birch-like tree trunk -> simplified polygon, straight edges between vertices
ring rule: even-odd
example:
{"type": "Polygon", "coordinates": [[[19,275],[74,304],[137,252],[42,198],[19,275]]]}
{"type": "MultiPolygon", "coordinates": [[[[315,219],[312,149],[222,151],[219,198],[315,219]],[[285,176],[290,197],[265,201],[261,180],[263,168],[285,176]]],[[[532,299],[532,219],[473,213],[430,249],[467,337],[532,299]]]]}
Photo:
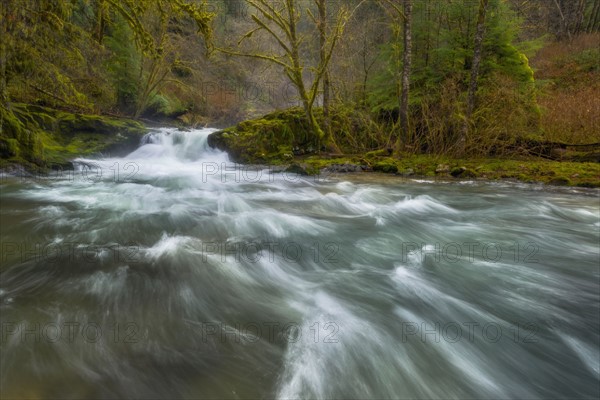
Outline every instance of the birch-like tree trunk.
{"type": "Polygon", "coordinates": [[[401,81],[402,85],[401,93],[400,97],[399,114],[401,133],[400,142],[401,140],[401,145],[405,146],[410,143],[409,112],[408,114],[410,86],[410,78],[412,62],[412,0],[403,0],[403,11],[404,15],[403,22],[403,62],[402,77],[401,81]]]}
{"type": "Polygon", "coordinates": [[[464,148],[469,131],[472,115],[475,108],[476,96],[478,85],[479,72],[482,56],[483,44],[485,33],[485,22],[489,0],[480,0],[479,3],[478,17],[474,42],[474,49],[473,58],[471,66],[471,73],[467,99],[467,107],[462,136],[459,142],[459,151],[464,152],[465,148],[464,148]]]}

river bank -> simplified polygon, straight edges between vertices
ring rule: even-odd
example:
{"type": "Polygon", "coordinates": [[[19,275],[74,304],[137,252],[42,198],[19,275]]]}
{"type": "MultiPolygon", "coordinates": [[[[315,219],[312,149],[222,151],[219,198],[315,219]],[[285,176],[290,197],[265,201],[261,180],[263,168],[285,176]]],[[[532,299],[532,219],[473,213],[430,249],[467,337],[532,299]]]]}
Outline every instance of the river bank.
{"type": "Polygon", "coordinates": [[[291,164],[277,167],[281,169],[307,175],[338,173],[367,173],[372,172],[389,174],[403,177],[448,180],[482,180],[493,181],[506,180],[534,184],[543,184],[557,186],[568,186],[590,188],[600,188],[600,164],[594,163],[584,163],[523,159],[503,159],[499,158],[475,159],[471,160],[429,155],[416,155],[399,158],[368,156],[352,156],[337,158],[315,156],[295,158],[291,164]]]}
{"type": "Polygon", "coordinates": [[[35,105],[19,103],[12,103],[1,110],[0,139],[0,169],[20,168],[32,172],[46,172],[53,169],[72,169],[71,161],[78,157],[104,154],[116,156],[125,155],[137,148],[142,137],[148,132],[148,128],[139,122],[130,119],[111,116],[82,114],[35,105]]]}
{"type": "MultiPolygon", "coordinates": [[[[330,154],[322,152],[318,154],[302,134],[304,128],[300,122],[290,123],[290,116],[296,118],[292,110],[271,114],[259,120],[245,121],[231,128],[216,132],[209,136],[209,144],[213,147],[227,152],[233,162],[250,165],[264,165],[273,167],[279,171],[286,171],[306,175],[376,172],[414,178],[461,180],[514,180],[527,183],[541,183],[549,185],[600,188],[600,162],[555,161],[536,157],[502,158],[459,158],[427,154],[394,156],[386,150],[373,151],[362,154],[330,154]]],[[[148,121],[140,122],[128,119],[106,116],[77,114],[34,105],[11,104],[11,113],[15,118],[4,118],[2,134],[0,138],[0,170],[10,173],[47,173],[53,170],[72,169],[71,161],[77,157],[110,156],[122,156],[136,149],[144,135],[157,127],[155,123],[148,121]]]]}
{"type": "MultiPolygon", "coordinates": [[[[340,146],[345,154],[328,154],[323,147],[319,153],[317,143],[305,122],[302,110],[295,108],[274,112],[261,118],[242,122],[232,127],[210,134],[208,144],[212,147],[228,153],[232,161],[244,164],[256,164],[276,166],[288,171],[308,175],[316,175],[322,171],[341,173],[374,171],[412,177],[461,179],[514,180],[529,183],[541,183],[560,186],[575,186],[593,188],[600,187],[600,154],[594,146],[573,148],[558,148],[538,137],[517,138],[511,143],[498,141],[498,147],[514,147],[514,151],[503,156],[489,157],[467,157],[459,158],[448,155],[395,153],[390,149],[355,152],[348,146],[340,146]],[[538,152],[540,156],[527,155],[527,147],[538,152]]],[[[348,134],[345,124],[350,120],[355,131],[363,131],[369,128],[361,125],[361,121],[338,112],[332,114],[333,136],[337,143],[343,143],[348,134]]],[[[318,119],[322,120],[322,113],[317,113],[318,119]]]]}

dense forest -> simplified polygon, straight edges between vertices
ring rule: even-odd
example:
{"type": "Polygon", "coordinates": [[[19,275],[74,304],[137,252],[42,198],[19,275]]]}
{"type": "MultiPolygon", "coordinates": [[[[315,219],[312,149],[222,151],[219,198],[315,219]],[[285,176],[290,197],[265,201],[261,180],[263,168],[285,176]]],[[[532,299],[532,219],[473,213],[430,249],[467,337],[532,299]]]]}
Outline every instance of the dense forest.
{"type": "MultiPolygon", "coordinates": [[[[80,131],[100,126],[137,129],[136,123],[90,116],[121,117],[187,126],[237,126],[238,144],[284,155],[326,152],[333,154],[361,154],[378,151],[400,154],[446,154],[462,156],[514,156],[533,155],[559,159],[571,146],[599,143],[600,87],[600,0],[205,0],[4,0],[1,12],[1,121],[0,152],[2,157],[42,165],[52,159],[52,148],[67,147],[59,136],[67,126],[80,131]],[[258,132],[272,147],[254,143],[258,132]],[[89,116],[78,120],[70,114],[89,116]]],[[[84,137],[77,146],[69,142],[73,155],[89,141],[84,137]]]]}

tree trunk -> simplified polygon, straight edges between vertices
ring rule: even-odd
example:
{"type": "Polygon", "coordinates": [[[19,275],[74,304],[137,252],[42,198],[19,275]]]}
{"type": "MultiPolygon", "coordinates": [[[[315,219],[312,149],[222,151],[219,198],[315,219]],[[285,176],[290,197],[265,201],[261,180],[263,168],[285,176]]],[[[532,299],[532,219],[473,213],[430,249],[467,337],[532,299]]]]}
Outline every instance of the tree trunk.
{"type": "Polygon", "coordinates": [[[561,6],[558,0],[554,0],[555,5],[557,8],[560,17],[561,23],[561,36],[565,31],[568,37],[570,41],[571,39],[571,35],[570,28],[568,22],[565,17],[561,6]]]}
{"type": "Polygon", "coordinates": [[[467,98],[467,107],[462,137],[460,138],[459,147],[459,152],[464,152],[467,137],[469,133],[469,127],[472,115],[475,108],[476,95],[478,84],[479,71],[482,57],[483,44],[485,33],[485,22],[489,0],[480,0],[476,30],[474,42],[474,52],[471,67],[471,74],[469,88],[467,98]]]}
{"type": "Polygon", "coordinates": [[[410,141],[408,106],[410,87],[410,79],[412,59],[412,0],[403,0],[404,24],[403,23],[404,37],[403,62],[402,79],[402,86],[400,100],[400,106],[399,113],[401,133],[399,145],[406,147],[410,141]]]}
{"type": "Polygon", "coordinates": [[[594,18],[596,11],[596,10],[600,4],[600,0],[594,0],[592,9],[590,13],[589,18],[586,25],[586,32],[591,33],[593,32],[593,26],[594,18]]]}
{"type": "MultiPolygon", "coordinates": [[[[3,2],[0,6],[0,30],[3,39],[0,44],[0,107],[6,108],[8,102],[7,89],[6,65],[8,61],[8,41],[10,40],[9,31],[9,27],[7,19],[12,15],[10,8],[10,2],[3,2]]],[[[3,118],[0,118],[0,133],[2,132],[3,126],[3,118]]]]}
{"type": "Polygon", "coordinates": [[[576,18],[574,28],[574,33],[577,33],[575,34],[581,33],[584,29],[583,25],[584,23],[585,10],[586,4],[586,0],[579,0],[579,1],[575,17],[576,18]]]}
{"type": "Polygon", "coordinates": [[[324,133],[320,128],[314,116],[313,107],[310,101],[304,82],[304,78],[302,73],[303,69],[301,65],[299,47],[299,41],[297,37],[297,31],[295,9],[295,1],[287,1],[287,8],[289,25],[288,25],[290,40],[290,51],[289,55],[291,59],[293,68],[288,75],[297,88],[300,96],[309,126],[315,136],[321,141],[324,139],[324,133]]]}
{"type": "Polygon", "coordinates": [[[8,81],[7,74],[7,65],[12,54],[14,44],[14,33],[11,31],[14,29],[16,16],[13,2],[9,2],[2,1],[0,5],[0,33],[2,38],[0,41],[0,134],[2,134],[6,128],[4,119],[8,117],[12,112],[9,107],[9,98],[7,90],[8,81]]]}
{"type": "Polygon", "coordinates": [[[95,40],[100,44],[102,44],[106,25],[106,20],[107,6],[104,0],[96,0],[95,4],[96,8],[95,11],[96,23],[95,30],[93,35],[95,40]]]}
{"type": "MultiPolygon", "coordinates": [[[[318,23],[320,40],[320,57],[321,63],[325,63],[328,26],[327,17],[327,9],[326,0],[317,0],[317,4],[319,13],[319,19],[318,23]]],[[[325,69],[323,79],[323,105],[324,127],[327,136],[331,136],[330,121],[330,80],[328,71],[325,69]]]]}

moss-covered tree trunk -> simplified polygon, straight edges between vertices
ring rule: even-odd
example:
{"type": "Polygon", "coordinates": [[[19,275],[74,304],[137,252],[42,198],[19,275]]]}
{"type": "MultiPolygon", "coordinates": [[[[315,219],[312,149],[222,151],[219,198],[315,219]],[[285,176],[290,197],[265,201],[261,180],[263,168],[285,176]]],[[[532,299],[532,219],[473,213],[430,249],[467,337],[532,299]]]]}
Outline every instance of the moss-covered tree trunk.
{"type": "Polygon", "coordinates": [[[331,30],[325,29],[324,21],[326,0],[315,0],[319,11],[319,17],[314,16],[310,9],[306,9],[306,13],[320,32],[319,62],[317,67],[313,69],[314,75],[309,85],[305,84],[304,77],[304,68],[311,62],[301,55],[299,50],[305,39],[297,30],[302,18],[302,14],[299,9],[303,2],[296,0],[286,0],[281,3],[275,3],[281,7],[275,7],[271,0],[246,0],[247,4],[252,7],[255,12],[251,17],[257,27],[251,30],[243,36],[238,45],[246,39],[261,31],[276,42],[285,55],[283,56],[277,52],[268,52],[256,51],[250,53],[221,48],[219,50],[227,54],[255,58],[271,62],[282,67],[285,73],[297,90],[311,131],[320,144],[333,151],[339,151],[330,130],[323,131],[315,116],[314,105],[320,91],[322,80],[329,93],[329,78],[327,74],[327,70],[333,51],[342,35],[345,25],[349,18],[349,13],[346,7],[342,7],[337,11],[335,24],[331,30]]]}
{"type": "Polygon", "coordinates": [[[471,68],[470,80],[467,98],[467,108],[462,133],[459,139],[458,148],[458,153],[464,153],[470,125],[473,112],[475,107],[476,95],[478,84],[479,72],[481,63],[484,37],[485,35],[485,23],[489,0],[480,0],[479,3],[478,17],[474,42],[474,50],[471,68]]]}
{"type": "MultiPolygon", "coordinates": [[[[7,19],[8,15],[8,7],[10,3],[3,1],[0,5],[0,31],[2,38],[0,41],[0,107],[4,110],[7,106],[7,101],[8,101],[6,88],[7,84],[6,79],[7,45],[8,38],[9,40],[7,19]]],[[[2,132],[2,125],[3,119],[0,115],[0,132],[2,132]]]]}
{"type": "MultiPolygon", "coordinates": [[[[322,64],[327,56],[327,33],[328,29],[327,12],[327,7],[326,0],[317,0],[317,3],[319,14],[318,26],[320,43],[320,60],[322,64]]],[[[331,135],[330,112],[330,79],[328,70],[326,69],[323,76],[323,106],[324,128],[327,135],[331,135]]]]}
{"type": "Polygon", "coordinates": [[[399,114],[401,133],[397,148],[408,146],[410,142],[409,119],[408,107],[409,105],[410,79],[412,60],[412,0],[403,0],[403,11],[404,15],[403,22],[403,53],[402,86],[399,107],[399,114]]]}

